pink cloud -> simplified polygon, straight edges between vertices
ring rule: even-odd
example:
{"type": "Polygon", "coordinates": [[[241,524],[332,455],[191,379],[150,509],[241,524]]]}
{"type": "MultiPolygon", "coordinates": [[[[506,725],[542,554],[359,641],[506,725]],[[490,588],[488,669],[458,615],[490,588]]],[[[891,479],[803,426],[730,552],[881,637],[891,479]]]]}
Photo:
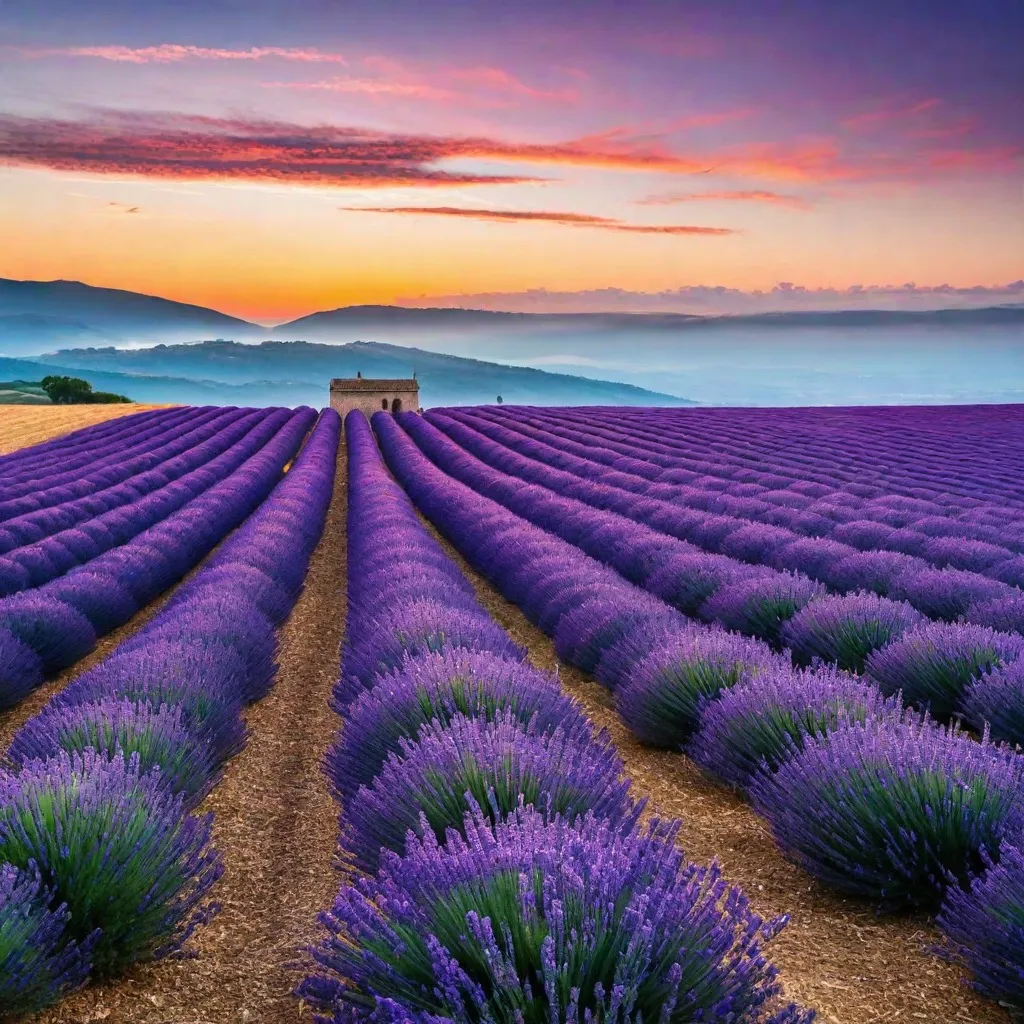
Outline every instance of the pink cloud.
{"type": "Polygon", "coordinates": [[[762,190],[724,190],[720,191],[686,192],[672,192],[656,194],[637,201],[638,205],[661,206],[690,202],[709,201],[726,201],[753,202],[784,206],[804,210],[809,209],[811,204],[800,197],[762,190]]]}
{"type": "Polygon", "coordinates": [[[613,218],[567,212],[499,210],[442,206],[438,207],[341,207],[348,212],[448,217],[507,223],[540,222],[572,227],[582,227],[641,234],[723,236],[739,233],[733,229],[688,225],[643,225],[624,222],[613,218]]]}
{"type": "Polygon", "coordinates": [[[889,105],[882,108],[864,112],[845,119],[840,123],[848,129],[857,130],[888,122],[901,120],[915,116],[940,105],[942,101],[933,97],[916,102],[908,106],[897,106],[889,105]]]}
{"type": "Polygon", "coordinates": [[[338,53],[325,52],[314,48],[255,47],[244,50],[221,49],[177,44],[161,44],[145,47],[132,47],[113,45],[35,49],[19,48],[17,52],[26,58],[65,57],[94,58],[115,62],[140,64],[149,63],[176,63],[192,59],[205,60],[254,61],[272,58],[303,63],[330,63],[347,64],[345,57],[338,53]]]}

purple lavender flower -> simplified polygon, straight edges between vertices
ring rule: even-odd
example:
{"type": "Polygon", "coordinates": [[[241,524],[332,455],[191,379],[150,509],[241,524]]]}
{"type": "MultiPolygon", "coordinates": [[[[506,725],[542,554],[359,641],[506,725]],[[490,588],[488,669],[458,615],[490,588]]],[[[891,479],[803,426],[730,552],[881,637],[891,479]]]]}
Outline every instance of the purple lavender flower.
{"type": "Polygon", "coordinates": [[[1017,1006],[1024,1006],[1024,853],[1017,847],[1003,845],[998,863],[973,880],[969,888],[950,887],[937,922],[949,942],[945,954],[962,965],[971,973],[973,987],[991,998],[1017,1006]]]}
{"type": "Polygon", "coordinates": [[[86,618],[69,605],[61,601],[38,594],[27,592],[0,600],[0,628],[4,628],[38,655],[44,674],[52,674],[72,664],[95,647],[96,633],[86,618]]]}
{"type": "Polygon", "coordinates": [[[184,709],[108,697],[95,702],[74,705],[31,719],[17,732],[7,753],[7,760],[17,767],[33,759],[46,760],[61,751],[83,753],[89,748],[111,760],[119,751],[126,758],[138,754],[140,772],[145,773],[158,766],[160,782],[175,794],[182,794],[186,806],[194,807],[218,780],[219,772],[211,750],[200,732],[190,728],[184,709]]]}
{"type": "Polygon", "coordinates": [[[755,808],[768,820],[784,853],[812,874],[840,890],[877,901],[889,907],[937,907],[951,878],[963,883],[983,867],[986,856],[996,856],[1003,839],[1018,834],[1024,820],[1024,759],[1010,750],[977,741],[953,728],[945,728],[908,716],[902,721],[885,718],[867,719],[864,723],[843,725],[823,737],[806,739],[803,751],[782,764],[774,774],[757,775],[749,786],[755,808]]]}
{"type": "Polygon", "coordinates": [[[120,754],[109,760],[93,752],[70,755],[62,751],[52,759],[27,763],[18,774],[0,778],[0,859],[24,871],[35,864],[54,901],[68,905],[67,937],[81,942],[101,930],[91,953],[94,971],[101,975],[113,974],[138,961],[162,956],[179,948],[212,908],[203,901],[221,872],[220,858],[210,845],[212,815],[202,818],[183,815],[181,798],[172,796],[161,785],[158,771],[140,776],[137,756],[127,763],[120,754]]]}
{"type": "Polygon", "coordinates": [[[816,580],[827,580],[841,560],[857,553],[857,548],[825,538],[809,537],[796,539],[777,550],[770,563],[777,569],[798,571],[816,580]]]}
{"type": "Polygon", "coordinates": [[[726,629],[757,637],[779,647],[783,625],[812,600],[825,594],[824,588],[807,577],[792,573],[779,573],[769,576],[757,577],[726,586],[718,591],[701,606],[700,615],[705,621],[717,623],[726,629]]]}
{"type": "Polygon", "coordinates": [[[965,615],[966,621],[977,623],[1000,631],[1024,634],[1024,593],[1018,593],[1012,596],[974,603],[968,609],[965,615]]]}
{"type": "MultiPolygon", "coordinates": [[[[626,832],[590,814],[574,822],[550,821],[528,807],[494,826],[478,811],[441,847],[432,833],[411,842],[406,858],[388,855],[378,876],[343,888],[332,911],[321,916],[328,934],[312,953],[321,971],[302,982],[298,993],[323,1013],[326,1022],[367,1020],[423,1024],[441,1019],[464,1024],[516,1014],[526,1020],[683,1021],[729,1019],[741,1024],[764,1020],[764,1008],[779,992],[777,973],[764,956],[763,945],[778,933],[786,919],[764,922],[753,913],[741,891],[727,887],[716,864],[706,869],[685,863],[674,842],[675,828],[656,825],[647,833],[626,832]]],[[[788,1007],[764,1024],[807,1024],[813,1016],[788,1007]]]]}
{"type": "Polygon", "coordinates": [[[573,733],[585,727],[588,720],[576,704],[562,693],[556,681],[527,665],[486,652],[469,652],[457,649],[408,659],[397,672],[379,678],[374,686],[360,695],[345,711],[345,728],[326,756],[328,780],[343,803],[361,786],[372,782],[391,753],[399,751],[399,739],[416,740],[423,726],[430,722],[445,723],[460,714],[490,721],[501,712],[508,712],[539,734],[552,731],[559,726],[573,733]]]}
{"type": "Polygon", "coordinates": [[[1015,592],[1010,586],[997,580],[971,572],[955,569],[927,569],[903,573],[894,580],[890,592],[894,598],[905,600],[929,617],[951,621],[963,615],[973,603],[1014,596],[1015,592]]]}
{"type": "Polygon", "coordinates": [[[645,586],[653,593],[688,615],[693,615],[701,605],[721,588],[764,573],[756,569],[720,555],[698,553],[672,556],[646,581],[645,586]]]}
{"type": "Polygon", "coordinates": [[[65,933],[69,917],[66,904],[51,908],[37,871],[33,868],[22,872],[10,864],[0,864],[0,1003],[5,1013],[18,1014],[37,1012],[85,983],[90,969],[89,951],[91,937],[81,944],[67,940],[65,933]]]}
{"type": "Polygon", "coordinates": [[[874,550],[860,552],[842,559],[832,567],[825,582],[842,592],[871,591],[882,596],[888,595],[897,577],[903,573],[913,570],[928,569],[927,563],[920,559],[896,551],[874,550]]]}
{"type": "Polygon", "coordinates": [[[783,762],[801,750],[807,737],[823,735],[846,722],[862,722],[868,718],[900,713],[899,699],[885,699],[874,686],[832,667],[823,666],[814,671],[773,670],[760,673],[724,691],[703,709],[700,729],[689,744],[687,753],[708,772],[741,791],[760,770],[775,771],[783,762]]]}
{"type": "Polygon", "coordinates": [[[5,628],[0,625],[0,708],[10,707],[15,705],[43,682],[43,670],[41,658],[31,647],[5,628]]]}
{"type": "Polygon", "coordinates": [[[341,704],[347,704],[363,690],[373,685],[376,677],[399,668],[406,656],[413,657],[418,654],[460,648],[468,651],[483,650],[514,659],[525,660],[525,652],[481,609],[475,612],[451,608],[439,602],[423,600],[400,605],[376,624],[369,633],[353,638],[344,660],[344,676],[334,695],[341,704]]]}
{"type": "Polygon", "coordinates": [[[629,797],[629,781],[620,781],[623,766],[606,733],[596,737],[588,724],[579,725],[570,733],[559,727],[543,734],[521,724],[510,711],[500,711],[492,721],[457,715],[447,722],[423,725],[414,743],[403,738],[371,785],[361,787],[345,805],[341,843],[362,870],[376,871],[382,848],[404,853],[407,833],[423,834],[429,828],[442,841],[449,829],[460,829],[472,799],[490,817],[500,821],[522,804],[534,807],[547,816],[561,815],[569,820],[587,811],[632,829],[642,809],[629,797]]]}
{"type": "Polygon", "coordinates": [[[1019,658],[1010,664],[998,667],[974,679],[967,687],[963,695],[962,708],[966,720],[980,732],[988,728],[994,741],[1002,741],[1024,748],[1024,659],[1019,658]]]}
{"type": "Polygon", "coordinates": [[[68,604],[88,620],[98,636],[105,634],[129,621],[141,606],[120,581],[109,574],[91,571],[87,566],[45,584],[38,592],[68,604]]]}
{"type": "Polygon", "coordinates": [[[902,691],[906,703],[930,712],[933,717],[946,719],[960,712],[964,692],[971,682],[989,670],[1011,661],[1024,653],[1024,638],[1018,634],[1002,633],[977,625],[937,622],[924,625],[905,633],[882,649],[874,651],[866,661],[866,673],[888,695],[902,691]]]}
{"type": "Polygon", "coordinates": [[[786,661],[761,642],[710,628],[685,634],[639,663],[616,690],[616,707],[628,726],[643,743],[679,749],[699,726],[703,707],[723,690],[753,675],[786,665],[786,661]]]}
{"type": "Polygon", "coordinates": [[[782,632],[783,642],[792,649],[795,659],[807,665],[816,658],[829,662],[834,662],[847,671],[862,672],[867,655],[924,621],[924,617],[907,603],[894,601],[871,593],[857,593],[849,595],[825,597],[812,601],[785,625],[782,632]]]}

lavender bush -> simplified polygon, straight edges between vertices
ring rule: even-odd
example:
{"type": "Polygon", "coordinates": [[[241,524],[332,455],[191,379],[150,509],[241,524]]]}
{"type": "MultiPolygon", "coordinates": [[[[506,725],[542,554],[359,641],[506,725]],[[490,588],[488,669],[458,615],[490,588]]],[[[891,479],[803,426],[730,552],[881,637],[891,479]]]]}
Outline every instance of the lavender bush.
{"type": "Polygon", "coordinates": [[[380,677],[371,689],[361,694],[345,711],[345,727],[325,758],[329,782],[343,803],[362,785],[371,784],[390,754],[399,750],[399,740],[415,741],[427,723],[445,724],[458,714],[490,721],[504,711],[540,735],[561,727],[574,735],[587,726],[587,719],[576,704],[562,694],[555,680],[522,663],[484,652],[453,650],[409,659],[396,673],[380,677]]]}
{"type": "Polygon", "coordinates": [[[90,936],[81,945],[66,937],[69,915],[66,905],[61,904],[52,909],[35,867],[24,872],[7,863],[0,865],[0,1006],[5,1014],[25,1014],[41,1010],[84,983],[90,970],[89,949],[96,936],[90,936]]]}
{"type": "Polygon", "coordinates": [[[586,812],[632,828],[641,810],[629,796],[629,782],[620,781],[623,765],[606,735],[596,736],[586,724],[568,732],[560,727],[546,734],[524,726],[507,710],[490,721],[456,716],[445,724],[432,723],[422,727],[414,744],[404,738],[370,786],[361,787],[345,806],[341,845],[351,853],[357,866],[371,872],[377,869],[382,848],[404,853],[407,833],[421,834],[428,828],[442,841],[448,829],[460,829],[473,800],[490,819],[503,820],[522,803],[548,816],[561,815],[570,820],[586,812]]]}
{"type": "Polygon", "coordinates": [[[669,646],[657,651],[638,664],[616,691],[616,708],[640,741],[663,747],[680,748],[698,727],[703,706],[723,690],[759,673],[785,665],[786,661],[761,642],[720,631],[706,630],[682,635],[669,646]]]}
{"type": "Polygon", "coordinates": [[[782,763],[802,750],[807,737],[822,736],[845,723],[863,722],[870,718],[899,715],[900,705],[896,699],[886,700],[873,685],[831,667],[823,666],[813,671],[776,670],[763,672],[728,689],[703,709],[700,729],[688,746],[689,755],[712,775],[741,791],[747,788],[752,778],[760,771],[774,772],[782,763]]]}
{"type": "Polygon", "coordinates": [[[320,1011],[319,1021],[429,1022],[441,1019],[472,1024],[482,1019],[663,1021],[730,1020],[738,1024],[808,1024],[814,1016],[789,1007],[770,1018],[765,1007],[780,993],[775,969],[766,962],[762,949],[785,923],[785,918],[765,923],[755,915],[741,892],[726,885],[717,867],[701,868],[684,863],[670,827],[656,826],[648,833],[626,832],[590,815],[572,824],[525,809],[494,826],[478,812],[465,822],[466,838],[452,832],[443,848],[432,833],[411,844],[406,858],[388,855],[378,875],[343,888],[331,912],[320,915],[328,934],[311,952],[321,971],[303,981],[298,994],[320,1011]]]}
{"type": "Polygon", "coordinates": [[[1001,851],[999,863],[974,880],[969,888],[950,887],[937,923],[948,939],[947,953],[969,971],[974,987],[991,998],[1024,1008],[1024,855],[1018,847],[1008,846],[1001,851]]]}
{"type": "Polygon", "coordinates": [[[890,600],[871,593],[857,593],[852,595],[826,597],[812,601],[786,624],[782,632],[783,642],[792,650],[795,660],[807,664],[816,659],[831,662],[848,671],[862,672],[867,656],[924,621],[924,617],[907,603],[890,600]]]}
{"type": "Polygon", "coordinates": [[[183,816],[181,800],[163,790],[156,772],[140,776],[137,757],[127,763],[120,754],[109,760],[92,752],[71,755],[62,752],[52,759],[26,764],[18,774],[0,779],[0,859],[24,871],[34,864],[54,901],[68,905],[68,937],[83,942],[100,929],[90,956],[95,974],[112,974],[137,961],[162,956],[179,948],[199,922],[206,919],[212,908],[204,900],[221,872],[220,859],[210,845],[211,818],[183,816]]]}
{"type": "Polygon", "coordinates": [[[717,623],[726,629],[761,638],[774,646],[780,646],[782,628],[793,616],[813,599],[826,593],[823,587],[805,576],[787,572],[763,577],[756,577],[724,587],[702,605],[698,613],[705,621],[717,623]]]}
{"type": "Polygon", "coordinates": [[[951,879],[963,884],[983,867],[986,857],[997,857],[1001,842],[1019,833],[1024,820],[1024,758],[1008,750],[975,740],[953,728],[943,728],[908,716],[902,722],[882,717],[840,727],[820,738],[808,738],[801,753],[783,763],[773,775],[757,775],[749,787],[755,808],[768,820],[783,851],[806,870],[838,889],[879,902],[888,908],[913,907],[936,908],[951,879]]]}
{"type": "Polygon", "coordinates": [[[866,661],[866,673],[887,695],[902,691],[905,702],[930,712],[933,717],[946,720],[961,711],[964,692],[971,682],[988,671],[1016,659],[1024,652],[1024,638],[1017,634],[1000,633],[982,626],[936,622],[909,631],[883,648],[872,653],[866,661]]]}
{"type": "Polygon", "coordinates": [[[988,728],[994,741],[1006,742],[1016,746],[1024,747],[1024,659],[1018,659],[1009,665],[1001,666],[974,679],[967,687],[963,695],[962,708],[966,721],[980,731],[988,728]]]}

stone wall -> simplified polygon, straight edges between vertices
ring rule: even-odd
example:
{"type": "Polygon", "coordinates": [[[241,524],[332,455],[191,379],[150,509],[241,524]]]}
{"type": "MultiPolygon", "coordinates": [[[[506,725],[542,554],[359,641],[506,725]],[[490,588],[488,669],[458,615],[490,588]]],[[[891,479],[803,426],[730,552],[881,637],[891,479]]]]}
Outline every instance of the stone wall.
{"type": "Polygon", "coordinates": [[[377,411],[396,411],[394,404],[397,399],[400,403],[400,411],[419,411],[418,393],[414,391],[383,391],[379,392],[347,393],[332,392],[330,396],[330,404],[343,418],[350,410],[359,409],[369,418],[377,411]]]}

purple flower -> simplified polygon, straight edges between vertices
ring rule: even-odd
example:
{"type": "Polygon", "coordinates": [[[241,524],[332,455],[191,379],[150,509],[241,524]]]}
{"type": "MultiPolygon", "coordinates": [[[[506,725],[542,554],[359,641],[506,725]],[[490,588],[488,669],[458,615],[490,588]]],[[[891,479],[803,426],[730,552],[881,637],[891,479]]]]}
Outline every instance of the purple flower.
{"type": "MultiPolygon", "coordinates": [[[[670,827],[655,826],[648,833],[623,832],[614,824],[589,815],[575,821],[549,820],[527,807],[494,826],[479,811],[466,820],[464,838],[453,831],[442,848],[432,833],[411,842],[407,856],[388,855],[378,876],[343,888],[331,912],[321,916],[328,934],[312,952],[321,972],[304,980],[298,992],[331,1022],[364,1020],[425,1023],[442,1019],[462,1024],[505,1017],[513,1006],[522,1019],[580,1021],[730,1020],[743,1024],[765,1020],[765,1006],[780,992],[775,969],[767,962],[762,948],[785,923],[785,918],[765,923],[753,913],[741,892],[726,885],[716,864],[704,869],[684,863],[670,827]]],[[[806,1022],[812,1018],[789,1006],[771,1024],[806,1022]]]]}
{"type": "Polygon", "coordinates": [[[991,998],[1017,1006],[1024,1006],[1024,853],[1015,846],[1003,846],[998,863],[972,881],[969,888],[950,887],[937,922],[948,940],[947,955],[964,966],[971,974],[973,987],[991,998]]]}
{"type": "Polygon", "coordinates": [[[980,731],[989,728],[993,741],[1004,741],[1024,748],[1024,659],[1019,658],[1010,664],[998,667],[974,679],[966,688],[961,705],[966,721],[980,731]]]}
{"type": "Polygon", "coordinates": [[[616,707],[628,726],[641,741],[663,747],[680,748],[699,726],[703,707],[723,690],[759,673],[784,666],[787,662],[762,642],[713,629],[707,629],[681,635],[668,646],[658,650],[636,665],[616,691],[616,707]]]}
{"type": "Polygon", "coordinates": [[[182,794],[187,807],[194,807],[219,778],[218,766],[200,730],[191,729],[184,708],[150,704],[108,697],[94,702],[67,706],[29,720],[16,734],[7,754],[7,760],[17,767],[33,759],[44,760],[60,752],[83,753],[89,748],[112,760],[119,752],[126,758],[138,754],[140,773],[159,767],[159,780],[173,794],[182,794]]]}
{"type": "Polygon", "coordinates": [[[726,629],[758,637],[776,646],[780,644],[782,626],[811,600],[825,594],[824,588],[807,577],[791,573],[780,573],[770,576],[756,577],[724,587],[702,605],[700,615],[705,621],[717,623],[726,629]]]}
{"type": "Polygon", "coordinates": [[[35,650],[9,630],[0,625],[0,708],[14,706],[43,682],[43,668],[41,659],[35,650]]]}
{"type": "Polygon", "coordinates": [[[929,617],[951,621],[964,614],[973,603],[1014,596],[1014,589],[999,581],[971,572],[948,568],[936,569],[912,570],[899,575],[893,582],[890,593],[894,598],[905,600],[929,617]]]}
{"type": "Polygon", "coordinates": [[[722,588],[746,579],[765,574],[764,570],[745,565],[723,556],[704,553],[673,555],[646,581],[645,586],[653,593],[686,614],[691,615],[710,597],[722,588]]]}
{"type": "Polygon", "coordinates": [[[849,595],[825,597],[812,601],[792,618],[783,628],[782,641],[792,649],[795,659],[806,665],[816,659],[835,663],[847,671],[862,672],[867,655],[924,621],[924,617],[907,603],[890,600],[871,593],[857,593],[849,595]]]}
{"type": "Polygon", "coordinates": [[[986,856],[997,856],[1001,841],[1018,833],[1024,821],[1024,759],[1011,751],[908,715],[904,721],[881,717],[839,727],[823,737],[806,739],[803,751],[782,764],[775,773],[755,776],[749,789],[756,809],[768,820],[783,851],[806,870],[838,889],[891,906],[937,907],[951,878],[962,883],[982,868],[986,856]]]}
{"type": "Polygon", "coordinates": [[[85,982],[90,969],[89,951],[93,937],[80,944],[66,938],[69,913],[65,904],[60,904],[52,909],[35,867],[22,871],[7,863],[0,865],[0,1004],[6,1013],[19,1014],[35,1012],[56,1001],[85,982]]]}
{"type": "Polygon", "coordinates": [[[433,722],[422,727],[414,743],[403,738],[370,786],[363,786],[346,802],[341,843],[362,870],[376,871],[382,848],[404,853],[407,833],[423,834],[429,828],[442,841],[448,829],[460,829],[472,799],[492,819],[506,818],[522,803],[550,816],[560,815],[570,820],[587,811],[632,829],[642,809],[629,797],[629,783],[621,781],[622,763],[605,733],[596,737],[588,724],[581,723],[569,732],[560,727],[551,732],[538,732],[523,724],[509,711],[499,711],[493,721],[457,715],[445,723],[433,722]]]}
{"type": "Polygon", "coordinates": [[[158,772],[140,776],[137,757],[126,763],[120,754],[109,760],[93,752],[69,755],[63,751],[47,761],[29,762],[18,774],[0,778],[0,859],[24,871],[35,865],[54,902],[67,904],[67,937],[81,942],[101,930],[91,953],[94,971],[102,975],[114,973],[137,961],[160,957],[179,948],[197,924],[207,918],[212,908],[204,904],[208,891],[221,873],[220,859],[210,844],[212,815],[202,818],[183,815],[181,798],[170,795],[161,785],[158,772]]]}
{"type": "Polygon", "coordinates": [[[708,772],[741,791],[747,788],[751,779],[761,770],[775,771],[783,762],[801,750],[807,737],[823,735],[842,724],[899,713],[899,699],[885,699],[874,686],[836,669],[823,666],[814,671],[772,670],[760,673],[725,690],[703,709],[700,729],[690,742],[687,753],[708,772]]]}
{"type": "Polygon", "coordinates": [[[523,725],[529,725],[537,734],[550,732],[559,726],[574,733],[586,725],[587,720],[578,706],[561,692],[556,680],[521,662],[503,658],[488,652],[469,652],[457,649],[408,659],[395,673],[380,677],[373,687],[356,698],[345,710],[345,727],[326,757],[327,774],[334,790],[343,802],[362,785],[372,783],[390,754],[399,750],[400,739],[415,741],[421,729],[430,722],[443,724],[460,714],[490,721],[503,712],[514,714],[523,725]]]}
{"type": "Polygon", "coordinates": [[[0,600],[0,628],[5,629],[38,655],[44,674],[49,675],[69,666],[94,648],[97,634],[86,618],[69,605],[59,600],[34,593],[28,592],[0,600]]]}
{"type": "Polygon", "coordinates": [[[1024,638],[1018,634],[1000,633],[982,626],[937,622],[915,628],[869,656],[866,663],[866,673],[888,695],[901,691],[906,702],[930,713],[935,718],[946,719],[960,712],[964,692],[971,682],[989,670],[1014,660],[1024,651],[1024,638]]]}

